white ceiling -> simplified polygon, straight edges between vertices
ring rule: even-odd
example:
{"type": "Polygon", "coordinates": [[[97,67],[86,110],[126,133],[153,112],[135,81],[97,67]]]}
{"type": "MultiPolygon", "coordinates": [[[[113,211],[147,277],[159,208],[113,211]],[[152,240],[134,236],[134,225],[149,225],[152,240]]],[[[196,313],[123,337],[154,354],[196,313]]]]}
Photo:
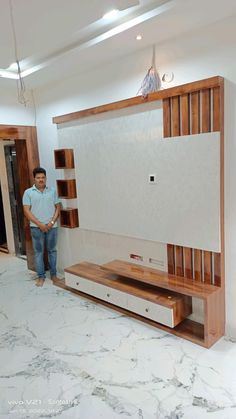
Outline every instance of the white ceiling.
{"type": "MultiPolygon", "coordinates": [[[[22,72],[35,70],[25,78],[28,87],[36,87],[83,72],[155,44],[161,44],[165,41],[182,37],[186,34],[186,40],[191,34],[199,32],[199,40],[202,32],[207,33],[211,39],[212,25],[232,16],[236,17],[236,0],[230,0],[220,1],[216,0],[50,0],[0,0],[0,70],[9,70],[9,66],[18,58],[22,72]],[[114,8],[120,9],[118,17],[111,21],[107,21],[102,18],[104,13],[114,8]],[[15,54],[13,31],[10,9],[13,13],[17,50],[15,54]],[[134,25],[120,33],[126,23],[134,25]],[[137,41],[135,36],[140,33],[143,37],[142,41],[137,41]],[[115,28],[116,35],[110,31],[115,28]]],[[[225,27],[223,33],[214,32],[214,42],[236,42],[236,28],[234,24],[225,27]]],[[[11,70],[12,75],[17,74],[15,70],[11,70]]],[[[203,38],[200,43],[205,43],[203,38]]],[[[14,79],[9,82],[14,83],[14,79]]]]}

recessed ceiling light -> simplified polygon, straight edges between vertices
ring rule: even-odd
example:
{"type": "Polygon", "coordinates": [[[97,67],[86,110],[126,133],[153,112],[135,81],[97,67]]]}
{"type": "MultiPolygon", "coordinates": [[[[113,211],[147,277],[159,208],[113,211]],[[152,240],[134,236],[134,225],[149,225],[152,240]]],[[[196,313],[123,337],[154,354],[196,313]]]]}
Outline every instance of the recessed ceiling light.
{"type": "Polygon", "coordinates": [[[136,40],[142,40],[142,34],[141,36],[140,34],[136,36],[136,40]]]}
{"type": "Polygon", "coordinates": [[[17,70],[17,63],[15,62],[11,64],[8,68],[10,70],[17,70]]]}
{"type": "Polygon", "coordinates": [[[116,17],[119,11],[118,9],[114,9],[110,11],[103,15],[104,20],[105,19],[109,19],[108,20],[112,19],[116,17]]]}

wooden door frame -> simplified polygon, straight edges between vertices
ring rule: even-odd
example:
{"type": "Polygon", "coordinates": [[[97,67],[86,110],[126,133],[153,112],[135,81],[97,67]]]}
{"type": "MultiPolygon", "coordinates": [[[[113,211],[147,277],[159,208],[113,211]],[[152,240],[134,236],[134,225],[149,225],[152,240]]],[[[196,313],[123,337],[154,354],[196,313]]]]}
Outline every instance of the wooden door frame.
{"type": "MultiPolygon", "coordinates": [[[[0,140],[14,140],[15,142],[17,152],[20,157],[17,162],[17,167],[19,175],[19,181],[20,191],[23,195],[23,191],[28,188],[34,183],[33,174],[32,172],[34,168],[40,165],[36,126],[6,125],[0,124],[0,140]]],[[[24,230],[25,234],[26,248],[27,264],[29,269],[34,270],[34,258],[31,238],[29,224],[25,218],[24,223],[24,230]]]]}

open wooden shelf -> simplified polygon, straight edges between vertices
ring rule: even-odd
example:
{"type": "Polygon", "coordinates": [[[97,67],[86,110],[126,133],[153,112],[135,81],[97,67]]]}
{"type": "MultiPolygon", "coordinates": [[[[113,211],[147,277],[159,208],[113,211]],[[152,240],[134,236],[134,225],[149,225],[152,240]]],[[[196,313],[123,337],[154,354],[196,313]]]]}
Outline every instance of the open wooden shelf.
{"type": "Polygon", "coordinates": [[[80,227],[79,226],[78,213],[78,209],[76,208],[67,208],[65,209],[61,209],[60,214],[60,223],[61,227],[72,228],[80,227]]]}
{"type": "Polygon", "coordinates": [[[54,150],[54,154],[55,166],[56,169],[70,169],[74,168],[74,156],[73,149],[56,149],[58,150],[54,150]]]}
{"type": "Polygon", "coordinates": [[[77,197],[76,188],[76,183],[75,179],[69,179],[67,180],[57,180],[57,186],[58,196],[61,198],[68,199],[72,199],[77,197]]]}

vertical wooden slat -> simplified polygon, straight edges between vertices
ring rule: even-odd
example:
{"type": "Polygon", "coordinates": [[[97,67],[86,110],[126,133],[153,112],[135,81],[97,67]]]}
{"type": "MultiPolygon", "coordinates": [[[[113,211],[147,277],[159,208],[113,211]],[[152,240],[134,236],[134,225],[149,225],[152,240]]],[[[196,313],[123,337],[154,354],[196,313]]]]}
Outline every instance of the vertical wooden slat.
{"type": "MultiPolygon", "coordinates": [[[[200,133],[200,93],[201,92],[198,91],[191,93],[191,132],[192,134],[196,134],[200,133]]],[[[195,249],[194,250],[194,278],[197,282],[202,280],[202,254],[201,250],[195,249]]]]}
{"type": "MultiPolygon", "coordinates": [[[[190,121],[189,100],[189,95],[184,93],[181,97],[181,135],[188,135],[190,132],[190,121]]],[[[183,249],[184,263],[184,270],[183,275],[188,278],[192,278],[193,277],[192,266],[192,250],[193,249],[184,247],[183,249]]]]}
{"type": "MultiPolygon", "coordinates": [[[[203,133],[212,131],[211,130],[211,91],[210,89],[206,89],[201,92],[202,103],[201,101],[201,113],[202,125],[201,130],[203,133]]],[[[204,260],[203,267],[203,281],[210,284],[212,280],[212,271],[211,252],[205,251],[204,250],[203,256],[204,260]]]]}
{"type": "Polygon", "coordinates": [[[202,251],[197,249],[194,249],[194,279],[197,281],[201,281],[202,279],[202,251]]]}
{"type": "Polygon", "coordinates": [[[174,245],[168,244],[167,245],[167,253],[168,269],[168,273],[171,274],[175,274],[175,262],[174,249],[174,245]]]}
{"type": "Polygon", "coordinates": [[[214,285],[221,286],[221,254],[219,253],[214,253],[214,285]]]}
{"type": "MultiPolygon", "coordinates": [[[[171,102],[170,98],[165,98],[167,99],[163,99],[163,136],[166,137],[170,137],[171,135],[171,102]]],[[[168,269],[168,273],[173,274],[175,274],[175,263],[174,246],[170,244],[167,244],[167,253],[168,269]]]]}
{"type": "Polygon", "coordinates": [[[184,276],[188,278],[193,278],[193,273],[192,268],[193,270],[192,261],[192,250],[193,249],[184,247],[183,249],[184,255],[184,276]]]}
{"type": "Polygon", "coordinates": [[[171,122],[172,122],[171,136],[179,136],[180,134],[180,101],[179,96],[176,96],[171,98],[171,122]]]}
{"type": "MultiPolygon", "coordinates": [[[[171,128],[172,126],[171,135],[174,136],[179,136],[180,134],[180,96],[176,96],[171,98],[171,128]]],[[[180,246],[175,246],[175,271],[176,275],[182,276],[184,275],[183,262],[183,248],[180,246]]]]}
{"type": "MultiPolygon", "coordinates": [[[[220,131],[221,127],[221,120],[220,99],[220,87],[217,87],[213,89],[213,131],[220,131]]],[[[221,286],[221,254],[219,253],[214,253],[214,284],[218,286],[221,286]]],[[[221,163],[221,167],[222,165],[224,163],[221,163]]]]}
{"type": "Polygon", "coordinates": [[[202,94],[201,114],[202,118],[202,130],[201,130],[203,133],[212,131],[211,130],[211,109],[210,102],[210,89],[206,89],[201,92],[202,94]]]}
{"type": "Polygon", "coordinates": [[[213,131],[220,131],[220,87],[217,87],[213,89],[213,131]]]}
{"type": "Polygon", "coordinates": [[[181,97],[181,135],[188,135],[190,132],[190,126],[189,115],[190,117],[189,108],[189,95],[187,94],[183,94],[181,97]]]}
{"type": "Polygon", "coordinates": [[[191,93],[191,133],[194,134],[198,134],[200,131],[200,95],[199,91],[198,91],[191,93]]]}
{"type": "Polygon", "coordinates": [[[179,246],[175,246],[175,271],[176,275],[183,276],[184,276],[183,259],[183,247],[179,246]]]}
{"type": "Polygon", "coordinates": [[[210,284],[212,280],[212,263],[211,252],[207,251],[204,251],[204,282],[210,284]]]}
{"type": "Polygon", "coordinates": [[[171,135],[171,109],[170,98],[165,98],[167,99],[163,99],[163,136],[166,137],[170,137],[171,135]]]}

